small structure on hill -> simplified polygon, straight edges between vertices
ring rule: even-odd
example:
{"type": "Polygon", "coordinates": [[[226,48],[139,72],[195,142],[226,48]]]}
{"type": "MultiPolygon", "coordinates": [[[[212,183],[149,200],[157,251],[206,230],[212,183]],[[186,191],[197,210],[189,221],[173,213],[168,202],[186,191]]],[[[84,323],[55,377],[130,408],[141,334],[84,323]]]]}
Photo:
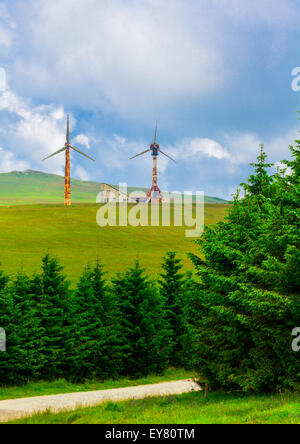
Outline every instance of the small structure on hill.
{"type": "Polygon", "coordinates": [[[125,193],[117,187],[105,183],[101,183],[100,186],[100,202],[103,203],[136,203],[139,199],[138,197],[134,197],[130,195],[125,193]]]}

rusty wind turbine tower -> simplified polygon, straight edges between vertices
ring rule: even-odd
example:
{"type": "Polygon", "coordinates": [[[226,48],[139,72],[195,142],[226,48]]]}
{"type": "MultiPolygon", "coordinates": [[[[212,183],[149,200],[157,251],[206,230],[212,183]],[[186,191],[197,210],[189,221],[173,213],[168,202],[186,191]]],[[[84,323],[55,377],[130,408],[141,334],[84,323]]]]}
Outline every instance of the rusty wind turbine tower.
{"type": "Polygon", "coordinates": [[[152,186],[148,193],[147,198],[147,202],[157,201],[161,203],[163,200],[163,195],[158,185],[158,172],[157,165],[159,152],[171,160],[176,163],[174,159],[165,153],[161,150],[159,145],[157,142],[157,134],[158,126],[156,122],[156,126],[154,142],[150,147],[150,148],[143,152],[131,158],[134,159],[146,153],[151,152],[153,159],[153,181],[152,186]]]}
{"type": "Polygon", "coordinates": [[[60,153],[65,151],[65,206],[70,206],[71,204],[71,186],[70,179],[71,181],[70,168],[70,150],[72,149],[76,151],[82,155],[93,161],[95,161],[94,159],[84,153],[74,146],[71,145],[70,139],[70,135],[69,114],[67,117],[67,126],[66,141],[65,146],[56,152],[45,158],[44,161],[60,153]]]}

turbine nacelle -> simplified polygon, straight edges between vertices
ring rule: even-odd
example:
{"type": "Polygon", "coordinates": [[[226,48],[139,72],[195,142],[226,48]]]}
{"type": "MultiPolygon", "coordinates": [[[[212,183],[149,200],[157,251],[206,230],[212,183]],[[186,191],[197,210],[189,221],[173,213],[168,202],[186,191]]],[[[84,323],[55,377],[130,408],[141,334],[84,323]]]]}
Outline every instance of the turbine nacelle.
{"type": "Polygon", "coordinates": [[[152,152],[152,156],[156,157],[157,156],[159,155],[160,148],[159,143],[158,145],[155,141],[150,147],[150,149],[152,152]]]}

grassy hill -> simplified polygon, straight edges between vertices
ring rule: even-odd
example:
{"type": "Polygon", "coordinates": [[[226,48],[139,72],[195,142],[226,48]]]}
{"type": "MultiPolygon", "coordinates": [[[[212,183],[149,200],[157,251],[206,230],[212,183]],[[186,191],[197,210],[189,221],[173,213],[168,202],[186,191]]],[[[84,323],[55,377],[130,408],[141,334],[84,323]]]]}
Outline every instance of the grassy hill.
{"type": "MultiPolygon", "coordinates": [[[[43,173],[36,171],[28,170],[24,172],[18,172],[4,173],[0,174],[0,206],[7,205],[49,204],[59,204],[64,202],[64,177],[56,175],[43,173]]],[[[72,195],[72,203],[95,203],[100,189],[99,183],[95,182],[88,182],[71,179],[72,195]]],[[[205,201],[208,203],[226,203],[222,199],[206,196],[205,201]]],[[[129,191],[138,190],[149,191],[145,188],[136,188],[130,187],[129,191]]]]}
{"type": "MultiPolygon", "coordinates": [[[[48,251],[59,258],[64,266],[69,277],[73,282],[77,280],[85,265],[99,257],[110,275],[122,271],[139,257],[143,266],[153,275],[157,275],[160,271],[161,260],[167,251],[176,250],[183,261],[186,269],[192,267],[186,252],[197,252],[197,247],[194,240],[185,238],[185,227],[110,227],[100,228],[96,222],[96,215],[100,205],[95,202],[100,187],[98,183],[72,180],[72,206],[67,208],[63,206],[64,194],[64,177],[32,171],[0,174],[0,260],[3,269],[12,274],[22,270],[32,273],[39,270],[41,257],[48,251]]],[[[205,225],[211,224],[223,219],[228,210],[228,205],[220,205],[221,199],[207,198],[208,202],[212,200],[218,203],[207,203],[205,207],[205,225]]]]}
{"type": "MultiPolygon", "coordinates": [[[[39,271],[41,256],[48,251],[57,256],[65,266],[66,271],[71,281],[76,281],[88,261],[93,261],[99,256],[109,274],[114,274],[133,264],[138,256],[143,264],[152,275],[157,275],[160,271],[161,260],[167,251],[177,251],[184,262],[186,269],[191,268],[191,264],[186,254],[188,252],[197,252],[198,248],[194,239],[185,238],[185,227],[110,227],[100,228],[96,222],[96,215],[100,205],[94,204],[75,204],[70,207],[65,207],[61,205],[17,205],[0,207],[0,260],[3,269],[11,273],[23,270],[27,272],[39,271]]],[[[205,224],[209,225],[221,220],[225,217],[228,210],[228,205],[205,204],[205,224]]]]}

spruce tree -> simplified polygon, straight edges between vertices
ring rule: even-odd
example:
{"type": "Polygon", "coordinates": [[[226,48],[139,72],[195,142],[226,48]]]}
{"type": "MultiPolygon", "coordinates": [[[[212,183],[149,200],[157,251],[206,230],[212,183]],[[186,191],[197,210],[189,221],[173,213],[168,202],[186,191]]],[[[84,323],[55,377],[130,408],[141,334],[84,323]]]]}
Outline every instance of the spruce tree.
{"type": "Polygon", "coordinates": [[[40,371],[44,363],[44,358],[40,344],[43,333],[40,317],[39,308],[36,304],[32,279],[23,273],[19,273],[14,281],[10,284],[10,291],[12,295],[14,319],[15,331],[18,338],[18,346],[16,352],[14,369],[19,378],[22,378],[23,382],[27,382],[40,379],[40,371]]]}
{"type": "Polygon", "coordinates": [[[68,344],[68,360],[71,365],[68,372],[68,377],[78,381],[103,375],[102,354],[102,349],[104,342],[103,307],[102,297],[105,290],[105,283],[99,267],[97,287],[99,292],[95,292],[94,286],[94,273],[90,266],[87,266],[81,276],[75,292],[72,316],[72,326],[70,332],[68,344]]]}
{"type": "Polygon", "coordinates": [[[188,351],[188,340],[187,325],[185,317],[185,294],[184,289],[185,283],[184,274],[181,272],[183,267],[181,260],[177,258],[175,252],[168,252],[162,265],[164,271],[161,275],[159,282],[161,295],[165,299],[166,311],[166,319],[170,328],[170,342],[172,345],[172,349],[170,355],[170,364],[176,367],[186,366],[189,360],[188,351]]]}
{"type": "MultiPolygon", "coordinates": [[[[220,386],[229,389],[258,392],[299,387],[299,356],[291,350],[291,330],[300,324],[299,293],[299,203],[299,143],[292,151],[293,160],[288,162],[292,172],[291,176],[283,178],[266,179],[262,188],[252,191],[249,207],[247,199],[236,197],[226,221],[208,228],[199,243],[205,259],[194,256],[192,258],[200,279],[189,303],[189,318],[194,337],[194,363],[200,373],[205,375],[213,386],[220,386]]],[[[261,184],[261,178],[251,180],[253,184],[261,184]]]]}
{"type": "Polygon", "coordinates": [[[122,371],[122,357],[120,354],[121,340],[118,304],[114,294],[111,292],[107,284],[101,263],[98,259],[95,265],[92,269],[89,265],[85,268],[75,291],[72,315],[72,324],[70,330],[67,351],[67,368],[66,377],[77,381],[94,378],[98,378],[103,379],[109,377],[118,377],[122,371]]]}
{"type": "MultiPolygon", "coordinates": [[[[1,269],[0,271],[0,328],[4,329],[6,337],[6,350],[8,350],[10,346],[10,341],[13,341],[14,332],[13,315],[13,304],[11,294],[7,290],[8,278],[1,269]]],[[[6,385],[13,384],[14,376],[13,363],[8,352],[0,351],[0,385],[6,385]]]]}
{"type": "Polygon", "coordinates": [[[134,267],[127,270],[124,274],[113,280],[113,291],[117,295],[120,302],[121,316],[121,325],[123,341],[123,349],[124,371],[126,375],[133,377],[145,375],[154,372],[159,373],[164,371],[168,367],[170,349],[169,336],[170,334],[166,320],[164,302],[160,295],[154,283],[145,274],[138,261],[137,261],[134,267]]]}
{"type": "Polygon", "coordinates": [[[6,286],[4,291],[0,292],[0,321],[5,329],[7,337],[7,351],[1,356],[0,367],[0,379],[2,383],[19,384],[23,384],[40,378],[40,370],[43,363],[43,355],[41,354],[40,343],[42,333],[40,327],[39,311],[36,306],[32,290],[32,279],[23,273],[19,273],[15,279],[10,281],[8,286],[6,286]]]}
{"type": "Polygon", "coordinates": [[[64,376],[64,368],[66,357],[66,346],[69,335],[69,327],[71,323],[71,312],[72,300],[68,282],[63,272],[63,268],[56,259],[47,254],[42,258],[42,270],[40,282],[40,288],[41,294],[36,296],[36,300],[40,300],[40,326],[43,330],[43,335],[41,345],[45,358],[45,362],[41,371],[41,378],[47,380],[52,380],[64,376]]]}
{"type": "Polygon", "coordinates": [[[249,164],[254,168],[254,173],[250,177],[247,184],[245,183],[241,184],[245,189],[249,189],[251,195],[260,195],[264,194],[267,190],[269,184],[273,182],[273,177],[269,175],[267,169],[273,167],[273,164],[269,163],[266,163],[267,155],[264,150],[264,146],[262,143],[260,146],[260,153],[257,159],[257,163],[253,163],[249,164]]]}
{"type": "Polygon", "coordinates": [[[103,269],[101,263],[97,260],[96,265],[93,271],[93,276],[92,283],[94,292],[96,297],[101,298],[102,306],[102,320],[104,331],[104,338],[102,346],[101,364],[102,368],[102,376],[105,378],[116,378],[122,374],[124,368],[123,355],[123,349],[124,349],[121,324],[121,313],[119,305],[119,297],[103,279],[103,269]]]}

